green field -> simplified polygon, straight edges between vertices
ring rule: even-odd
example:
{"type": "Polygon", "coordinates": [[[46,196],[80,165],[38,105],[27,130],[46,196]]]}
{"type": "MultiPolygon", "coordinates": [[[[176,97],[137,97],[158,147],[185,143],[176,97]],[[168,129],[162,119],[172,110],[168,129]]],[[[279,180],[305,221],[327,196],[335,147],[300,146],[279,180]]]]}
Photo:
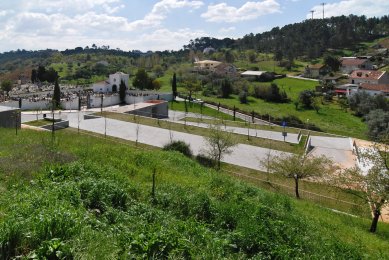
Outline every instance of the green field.
{"type": "Polygon", "coordinates": [[[174,152],[149,151],[136,146],[132,143],[122,144],[114,141],[76,133],[70,129],[56,133],[55,144],[51,143],[51,133],[22,130],[16,138],[12,130],[0,129],[0,191],[0,255],[6,259],[15,257],[41,259],[71,258],[78,259],[164,258],[243,259],[247,258],[300,259],[384,259],[389,257],[387,248],[389,236],[389,225],[380,223],[377,234],[371,234],[367,231],[371,220],[335,213],[303,200],[297,200],[265,191],[238,179],[200,166],[194,161],[174,152]],[[152,189],[153,172],[155,172],[155,190],[152,189]]]}
{"type": "MultiPolygon", "coordinates": [[[[366,139],[367,127],[361,119],[351,114],[351,112],[345,112],[337,105],[335,100],[331,103],[326,103],[322,105],[318,113],[312,109],[299,108],[297,111],[293,102],[280,104],[267,102],[263,100],[252,97],[248,97],[248,104],[241,104],[237,95],[231,95],[231,98],[227,99],[223,99],[215,97],[206,97],[197,95],[197,97],[207,101],[223,104],[232,108],[235,106],[240,109],[249,113],[253,111],[259,114],[264,115],[268,114],[274,117],[280,118],[284,116],[296,116],[304,123],[300,125],[300,128],[305,128],[307,123],[313,124],[320,128],[322,131],[334,134],[359,138],[366,139]]],[[[274,81],[279,87],[285,91],[291,100],[295,100],[301,91],[307,89],[313,89],[317,84],[316,82],[290,78],[282,78],[274,81]]],[[[266,120],[268,118],[262,118],[266,120]]]]}

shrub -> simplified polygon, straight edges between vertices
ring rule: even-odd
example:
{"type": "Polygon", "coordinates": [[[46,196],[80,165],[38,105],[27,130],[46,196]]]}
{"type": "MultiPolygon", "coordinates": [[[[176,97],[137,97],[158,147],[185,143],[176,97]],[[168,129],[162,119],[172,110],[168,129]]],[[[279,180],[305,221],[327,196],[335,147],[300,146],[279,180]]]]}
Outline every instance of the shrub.
{"type": "Polygon", "coordinates": [[[207,156],[203,154],[198,154],[196,157],[196,161],[200,164],[206,167],[214,167],[215,165],[215,161],[207,156]]]}
{"type": "Polygon", "coordinates": [[[239,95],[239,99],[241,104],[247,104],[248,102],[247,96],[247,92],[246,91],[242,91],[239,95]]]}
{"type": "Polygon", "coordinates": [[[190,148],[190,145],[186,143],[183,141],[172,141],[164,146],[163,149],[163,150],[168,151],[177,151],[181,153],[190,158],[192,157],[192,152],[190,148]]]}

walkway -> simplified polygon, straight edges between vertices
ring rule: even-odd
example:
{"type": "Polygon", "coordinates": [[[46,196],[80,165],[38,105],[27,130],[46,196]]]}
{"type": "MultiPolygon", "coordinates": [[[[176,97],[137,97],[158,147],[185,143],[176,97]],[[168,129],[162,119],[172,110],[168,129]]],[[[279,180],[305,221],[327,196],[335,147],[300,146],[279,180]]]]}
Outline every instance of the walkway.
{"type": "MultiPolygon", "coordinates": [[[[158,147],[162,147],[171,141],[171,136],[173,140],[182,140],[189,144],[194,154],[206,153],[206,140],[201,136],[174,131],[143,125],[138,125],[134,123],[125,122],[111,119],[106,119],[106,135],[132,141],[136,141],[137,139],[136,133],[139,126],[138,142],[158,147]]],[[[265,160],[270,152],[271,156],[287,154],[279,151],[253,146],[242,144],[238,144],[233,148],[233,152],[225,157],[222,161],[228,163],[253,169],[265,171],[265,167],[261,165],[260,161],[265,160]]],[[[102,134],[105,132],[105,119],[102,118],[83,120],[83,116],[80,116],[80,129],[102,134]]],[[[71,113],[67,115],[71,127],[78,128],[78,117],[77,113],[71,113]]]]}

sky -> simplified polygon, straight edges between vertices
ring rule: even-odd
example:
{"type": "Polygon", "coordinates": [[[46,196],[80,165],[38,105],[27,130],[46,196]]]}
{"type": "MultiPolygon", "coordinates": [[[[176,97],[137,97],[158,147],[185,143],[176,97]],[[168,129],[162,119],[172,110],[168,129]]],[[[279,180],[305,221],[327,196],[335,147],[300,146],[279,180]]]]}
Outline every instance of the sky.
{"type": "Polygon", "coordinates": [[[0,52],[21,49],[31,50],[52,49],[62,50],[95,45],[100,46],[104,45],[114,49],[119,48],[125,51],[134,50],[148,51],[179,50],[192,39],[200,37],[231,38],[239,38],[250,33],[259,33],[270,30],[276,26],[280,27],[292,23],[300,22],[311,18],[311,10],[316,11],[313,13],[315,20],[323,17],[323,7],[320,3],[325,2],[324,11],[326,17],[351,14],[364,15],[368,17],[389,15],[389,0],[263,0],[257,1],[233,0],[59,0],[0,0],[0,52]]]}

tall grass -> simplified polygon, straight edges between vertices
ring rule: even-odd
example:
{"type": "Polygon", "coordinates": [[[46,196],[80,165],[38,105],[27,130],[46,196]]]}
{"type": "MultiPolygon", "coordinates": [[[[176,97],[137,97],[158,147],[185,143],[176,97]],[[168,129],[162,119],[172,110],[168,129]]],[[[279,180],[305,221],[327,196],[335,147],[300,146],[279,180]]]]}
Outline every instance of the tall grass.
{"type": "MultiPolygon", "coordinates": [[[[25,147],[25,153],[31,152],[33,145],[41,145],[54,153],[67,156],[72,160],[64,161],[54,160],[50,157],[46,160],[39,160],[33,173],[22,178],[19,172],[0,165],[1,173],[8,176],[0,180],[4,190],[0,195],[0,259],[9,259],[15,257],[27,257],[41,259],[72,259],[170,258],[241,259],[245,258],[286,259],[351,259],[389,257],[385,250],[389,236],[388,226],[380,223],[378,235],[370,235],[366,226],[368,220],[338,215],[307,202],[297,202],[284,196],[264,191],[209,169],[203,168],[194,161],[176,152],[144,151],[130,146],[64,131],[56,133],[57,143],[52,145],[43,140],[52,138],[48,133],[23,130],[17,138],[12,131],[0,129],[0,141],[2,145],[2,159],[6,161],[15,158],[12,148],[17,144],[25,147]],[[152,173],[157,168],[155,182],[156,190],[155,199],[151,199],[152,173]]],[[[31,154],[29,159],[42,158],[37,154],[31,154]]]]}

